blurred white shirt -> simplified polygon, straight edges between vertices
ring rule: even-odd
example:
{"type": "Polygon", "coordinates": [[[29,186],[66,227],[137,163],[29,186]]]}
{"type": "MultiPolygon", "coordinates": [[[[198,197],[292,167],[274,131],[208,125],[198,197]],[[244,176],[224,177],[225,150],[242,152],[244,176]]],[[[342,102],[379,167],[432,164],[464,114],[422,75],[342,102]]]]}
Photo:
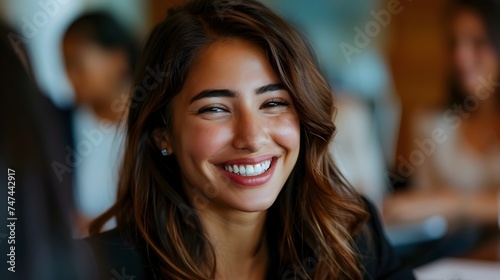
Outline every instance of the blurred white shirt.
{"type": "Polygon", "coordinates": [[[422,114],[418,116],[415,121],[415,139],[422,141],[431,138],[433,129],[439,128],[443,130],[445,139],[443,143],[435,143],[436,146],[432,153],[428,154],[423,164],[416,167],[414,184],[422,189],[451,187],[466,192],[472,192],[488,188],[498,188],[500,185],[500,140],[490,147],[487,153],[481,154],[474,151],[468,144],[462,135],[463,132],[460,125],[453,124],[443,117],[443,113],[440,114],[422,114]]]}
{"type": "Polygon", "coordinates": [[[334,119],[334,122],[337,128],[337,132],[330,145],[330,151],[336,164],[349,183],[359,192],[365,195],[370,199],[380,208],[382,204],[382,200],[387,188],[385,180],[385,165],[382,150],[378,142],[374,124],[371,118],[369,109],[362,103],[352,98],[345,96],[336,96],[335,103],[338,111],[334,119]]]}
{"type": "Polygon", "coordinates": [[[89,218],[94,218],[101,214],[111,207],[116,200],[116,196],[118,180],[118,170],[121,164],[124,135],[123,130],[114,124],[98,119],[89,108],[77,108],[74,114],[73,125],[74,147],[75,151],[81,159],[75,166],[75,198],[77,210],[89,218]]]}

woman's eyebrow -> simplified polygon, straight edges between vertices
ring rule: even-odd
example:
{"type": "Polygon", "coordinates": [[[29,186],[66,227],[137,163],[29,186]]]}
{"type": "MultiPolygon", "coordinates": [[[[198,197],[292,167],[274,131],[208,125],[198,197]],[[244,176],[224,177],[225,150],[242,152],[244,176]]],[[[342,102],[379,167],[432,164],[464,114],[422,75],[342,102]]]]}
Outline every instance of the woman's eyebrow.
{"type": "MultiPolygon", "coordinates": [[[[192,98],[190,102],[190,104],[191,104],[196,101],[204,98],[221,97],[227,97],[234,98],[238,96],[237,92],[231,90],[225,89],[207,89],[209,90],[204,90],[199,93],[192,98]]],[[[280,83],[273,83],[275,84],[270,84],[260,87],[256,90],[256,94],[262,94],[267,92],[285,89],[284,85],[280,83]]]]}
{"type": "Polygon", "coordinates": [[[280,83],[276,83],[272,84],[269,84],[261,87],[256,90],[256,93],[259,94],[265,93],[267,92],[281,90],[285,89],[284,85],[280,83]]]}
{"type": "Polygon", "coordinates": [[[226,89],[214,89],[212,90],[204,90],[199,93],[191,99],[190,104],[191,104],[196,101],[204,98],[219,97],[229,97],[233,98],[237,96],[237,92],[226,89]]]}

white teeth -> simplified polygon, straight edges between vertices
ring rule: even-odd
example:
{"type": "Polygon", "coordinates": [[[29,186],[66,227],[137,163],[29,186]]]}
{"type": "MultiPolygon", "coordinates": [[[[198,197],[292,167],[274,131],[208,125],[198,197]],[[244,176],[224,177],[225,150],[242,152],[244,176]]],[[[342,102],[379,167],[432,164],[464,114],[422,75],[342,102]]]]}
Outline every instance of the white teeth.
{"type": "Polygon", "coordinates": [[[253,175],[255,172],[254,167],[251,165],[246,165],[246,169],[245,167],[246,173],[248,175],[253,175]]]}
{"type": "Polygon", "coordinates": [[[263,169],[261,165],[262,164],[258,164],[256,165],[255,166],[255,173],[259,173],[259,174],[261,173],[263,169]]]}
{"type": "Polygon", "coordinates": [[[238,174],[241,176],[254,176],[259,175],[263,173],[268,170],[271,164],[271,160],[266,160],[266,161],[253,165],[226,165],[225,164],[224,169],[232,173],[238,174]]]}

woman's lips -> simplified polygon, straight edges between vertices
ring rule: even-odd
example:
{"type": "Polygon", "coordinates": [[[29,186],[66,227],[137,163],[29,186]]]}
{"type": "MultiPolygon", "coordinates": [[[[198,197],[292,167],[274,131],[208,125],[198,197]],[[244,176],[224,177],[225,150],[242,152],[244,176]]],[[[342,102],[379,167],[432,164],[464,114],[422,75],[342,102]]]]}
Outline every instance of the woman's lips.
{"type": "Polygon", "coordinates": [[[246,187],[254,187],[259,186],[264,184],[270,180],[274,172],[276,164],[277,159],[276,157],[272,157],[259,162],[254,164],[250,164],[251,161],[255,162],[255,160],[247,161],[247,164],[242,164],[242,161],[236,161],[228,162],[219,166],[223,174],[235,183],[241,186],[246,187]]]}

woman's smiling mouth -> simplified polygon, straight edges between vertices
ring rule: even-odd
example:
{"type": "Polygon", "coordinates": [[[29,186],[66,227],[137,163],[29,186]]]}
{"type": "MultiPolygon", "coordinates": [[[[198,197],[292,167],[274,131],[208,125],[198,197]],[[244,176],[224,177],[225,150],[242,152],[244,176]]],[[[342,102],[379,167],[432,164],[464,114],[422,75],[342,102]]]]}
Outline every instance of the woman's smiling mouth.
{"type": "Polygon", "coordinates": [[[268,170],[270,167],[272,159],[268,159],[260,163],[254,164],[253,165],[247,164],[246,165],[242,164],[234,164],[224,165],[225,170],[235,174],[237,174],[241,176],[256,176],[261,174],[268,170]]]}
{"type": "Polygon", "coordinates": [[[262,159],[263,157],[256,158],[252,159],[245,159],[229,161],[219,165],[222,172],[230,179],[237,184],[242,186],[247,187],[259,186],[264,184],[271,179],[273,174],[278,157],[269,157],[269,156],[262,159]]]}

